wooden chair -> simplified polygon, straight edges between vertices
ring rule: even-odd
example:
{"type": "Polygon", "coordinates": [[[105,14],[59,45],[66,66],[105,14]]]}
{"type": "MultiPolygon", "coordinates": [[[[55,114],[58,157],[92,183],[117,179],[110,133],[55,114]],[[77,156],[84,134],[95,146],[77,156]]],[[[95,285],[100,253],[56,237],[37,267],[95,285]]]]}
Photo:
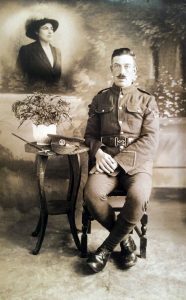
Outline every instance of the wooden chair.
{"type": "MultiPolygon", "coordinates": [[[[94,220],[90,213],[85,205],[83,206],[82,219],[82,226],[81,245],[81,257],[87,257],[88,251],[88,236],[91,232],[91,222],[94,220]]],[[[146,258],[147,238],[146,233],[147,229],[148,217],[146,210],[145,211],[145,212],[141,219],[141,231],[138,226],[135,226],[134,230],[135,230],[140,239],[140,257],[142,258],[146,258]]],[[[123,190],[117,189],[113,190],[108,196],[109,197],[113,196],[115,197],[122,196],[126,196],[126,194],[123,190]]],[[[122,208],[118,206],[116,207],[113,206],[115,212],[120,212],[122,208]]]]}

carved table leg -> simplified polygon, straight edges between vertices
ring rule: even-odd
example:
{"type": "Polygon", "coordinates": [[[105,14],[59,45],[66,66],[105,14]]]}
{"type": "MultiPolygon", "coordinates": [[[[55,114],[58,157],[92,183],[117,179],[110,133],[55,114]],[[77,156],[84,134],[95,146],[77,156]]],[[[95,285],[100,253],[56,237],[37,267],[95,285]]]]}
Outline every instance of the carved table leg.
{"type": "Polygon", "coordinates": [[[146,254],[147,242],[146,232],[147,230],[148,216],[146,212],[145,212],[141,220],[141,230],[142,234],[140,238],[140,254],[141,258],[146,258],[146,254]]]}
{"type": "Polygon", "coordinates": [[[39,237],[38,238],[35,248],[32,252],[32,254],[36,255],[39,253],[44,237],[48,219],[48,215],[46,199],[45,195],[44,184],[45,175],[46,167],[48,159],[48,156],[38,154],[37,157],[37,168],[38,188],[39,192],[40,208],[40,215],[38,223],[36,227],[36,230],[32,233],[39,237]]]}
{"type": "Polygon", "coordinates": [[[78,236],[78,232],[75,221],[75,216],[76,202],[80,184],[81,176],[81,164],[80,157],[77,153],[76,155],[68,155],[69,165],[70,176],[69,181],[69,186],[68,190],[67,201],[70,201],[70,209],[68,213],[68,218],[73,238],[78,250],[82,250],[81,249],[80,241],[78,236]]]}

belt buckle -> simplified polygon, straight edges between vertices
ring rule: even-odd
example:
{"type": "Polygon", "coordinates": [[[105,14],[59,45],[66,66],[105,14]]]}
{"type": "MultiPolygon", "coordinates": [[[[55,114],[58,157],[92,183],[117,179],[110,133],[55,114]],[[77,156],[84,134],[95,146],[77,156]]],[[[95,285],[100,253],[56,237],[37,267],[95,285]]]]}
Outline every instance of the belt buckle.
{"type": "Polygon", "coordinates": [[[127,147],[127,138],[120,139],[117,137],[115,137],[115,146],[117,147],[118,146],[122,146],[127,147]]]}

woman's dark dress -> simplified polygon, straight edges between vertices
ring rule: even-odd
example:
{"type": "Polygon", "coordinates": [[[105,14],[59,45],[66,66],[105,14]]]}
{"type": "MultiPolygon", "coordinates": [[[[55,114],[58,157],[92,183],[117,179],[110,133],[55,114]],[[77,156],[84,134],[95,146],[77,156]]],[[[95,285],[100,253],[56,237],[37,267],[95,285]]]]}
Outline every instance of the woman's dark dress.
{"type": "Polygon", "coordinates": [[[23,46],[20,48],[17,60],[17,66],[18,68],[22,73],[25,78],[28,82],[28,83],[33,84],[36,82],[43,82],[47,84],[51,84],[56,83],[58,82],[61,76],[61,55],[60,50],[50,45],[54,59],[54,63],[53,68],[51,65],[46,54],[45,53],[40,43],[40,42],[37,41],[30,44],[23,46]]]}

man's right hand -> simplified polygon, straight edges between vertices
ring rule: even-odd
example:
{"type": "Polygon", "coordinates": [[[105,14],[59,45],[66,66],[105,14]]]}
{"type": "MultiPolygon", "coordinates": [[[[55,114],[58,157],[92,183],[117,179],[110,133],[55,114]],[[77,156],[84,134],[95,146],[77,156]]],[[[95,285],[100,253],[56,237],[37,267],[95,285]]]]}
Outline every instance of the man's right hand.
{"type": "Polygon", "coordinates": [[[97,171],[101,173],[105,172],[109,174],[110,173],[115,172],[113,171],[117,168],[118,164],[112,157],[112,156],[106,153],[100,149],[99,148],[95,155],[96,159],[96,167],[97,171]]]}

